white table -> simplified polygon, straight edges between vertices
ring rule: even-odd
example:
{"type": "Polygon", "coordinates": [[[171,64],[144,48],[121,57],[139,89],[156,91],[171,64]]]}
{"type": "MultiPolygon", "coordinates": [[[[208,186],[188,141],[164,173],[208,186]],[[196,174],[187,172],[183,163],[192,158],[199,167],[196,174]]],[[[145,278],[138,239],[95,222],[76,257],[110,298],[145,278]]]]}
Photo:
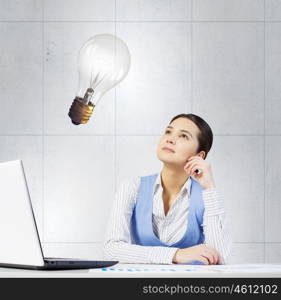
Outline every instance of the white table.
{"type": "Polygon", "coordinates": [[[159,265],[137,264],[115,264],[117,265],[107,268],[100,269],[80,270],[52,271],[30,270],[10,268],[0,268],[0,277],[5,278],[18,277],[22,278],[45,277],[51,278],[64,277],[101,278],[108,277],[108,278],[117,277],[129,278],[134,277],[143,278],[150,277],[157,278],[166,277],[170,278],[174,277],[185,278],[198,278],[203,277],[207,278],[226,277],[232,277],[237,278],[241,277],[250,278],[267,278],[274,277],[281,278],[281,264],[243,264],[221,265],[159,265]]]}

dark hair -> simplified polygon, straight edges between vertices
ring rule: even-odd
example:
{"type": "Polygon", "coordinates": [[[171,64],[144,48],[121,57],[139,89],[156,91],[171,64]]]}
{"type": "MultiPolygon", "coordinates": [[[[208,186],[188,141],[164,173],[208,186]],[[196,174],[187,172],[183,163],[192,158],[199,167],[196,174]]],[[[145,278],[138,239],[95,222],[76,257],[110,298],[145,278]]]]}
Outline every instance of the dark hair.
{"type": "Polygon", "coordinates": [[[198,127],[200,132],[198,136],[197,136],[199,144],[197,151],[198,152],[203,151],[205,152],[205,156],[204,160],[207,156],[207,154],[210,150],[212,146],[213,140],[213,134],[211,129],[207,122],[205,121],[200,117],[196,115],[192,114],[179,114],[172,119],[169,124],[170,124],[175,120],[179,118],[185,118],[191,120],[198,127]]]}

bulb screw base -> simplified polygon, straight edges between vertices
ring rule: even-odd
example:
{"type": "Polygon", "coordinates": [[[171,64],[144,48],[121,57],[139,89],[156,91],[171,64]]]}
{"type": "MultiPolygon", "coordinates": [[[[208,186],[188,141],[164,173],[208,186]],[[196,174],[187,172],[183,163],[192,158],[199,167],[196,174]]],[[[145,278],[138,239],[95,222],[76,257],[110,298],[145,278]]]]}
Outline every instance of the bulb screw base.
{"type": "Polygon", "coordinates": [[[77,96],[73,101],[71,106],[69,110],[68,116],[70,117],[73,124],[77,125],[82,124],[86,124],[90,118],[92,114],[93,110],[95,106],[94,104],[90,102],[87,104],[82,103],[77,96]]]}

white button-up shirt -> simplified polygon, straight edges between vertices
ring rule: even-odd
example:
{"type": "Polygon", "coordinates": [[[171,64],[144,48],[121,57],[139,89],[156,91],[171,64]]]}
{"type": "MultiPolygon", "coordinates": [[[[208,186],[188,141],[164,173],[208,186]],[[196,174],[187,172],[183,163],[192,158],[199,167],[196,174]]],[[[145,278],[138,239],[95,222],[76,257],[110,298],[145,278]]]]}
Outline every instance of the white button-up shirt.
{"type": "MultiPolygon", "coordinates": [[[[148,246],[136,245],[133,239],[131,220],[132,214],[136,203],[137,195],[140,184],[140,176],[123,181],[118,189],[109,220],[106,237],[104,244],[104,252],[107,259],[116,260],[125,263],[144,263],[171,264],[174,256],[178,248],[174,247],[152,246],[148,246]]],[[[153,194],[153,211],[152,220],[154,233],[162,242],[169,246],[179,241],[186,232],[188,224],[188,217],[190,194],[191,178],[188,179],[172,204],[166,216],[165,215],[162,195],[163,191],[160,172],[159,172],[154,185],[153,194]]],[[[233,243],[230,235],[222,198],[217,189],[206,190],[202,189],[202,195],[205,207],[202,226],[205,239],[204,243],[208,246],[217,250],[221,257],[223,265],[228,263],[232,248],[233,243]]]]}

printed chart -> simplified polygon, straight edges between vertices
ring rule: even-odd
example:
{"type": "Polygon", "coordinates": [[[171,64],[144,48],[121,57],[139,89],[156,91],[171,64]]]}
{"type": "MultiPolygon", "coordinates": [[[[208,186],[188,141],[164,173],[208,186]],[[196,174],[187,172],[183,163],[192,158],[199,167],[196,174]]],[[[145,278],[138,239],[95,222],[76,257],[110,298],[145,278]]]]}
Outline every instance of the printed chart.
{"type": "Polygon", "coordinates": [[[105,273],[169,273],[184,273],[182,272],[209,273],[276,273],[281,275],[281,264],[243,264],[221,265],[157,265],[135,264],[118,264],[111,267],[99,269],[91,269],[90,272],[105,273]]]}

